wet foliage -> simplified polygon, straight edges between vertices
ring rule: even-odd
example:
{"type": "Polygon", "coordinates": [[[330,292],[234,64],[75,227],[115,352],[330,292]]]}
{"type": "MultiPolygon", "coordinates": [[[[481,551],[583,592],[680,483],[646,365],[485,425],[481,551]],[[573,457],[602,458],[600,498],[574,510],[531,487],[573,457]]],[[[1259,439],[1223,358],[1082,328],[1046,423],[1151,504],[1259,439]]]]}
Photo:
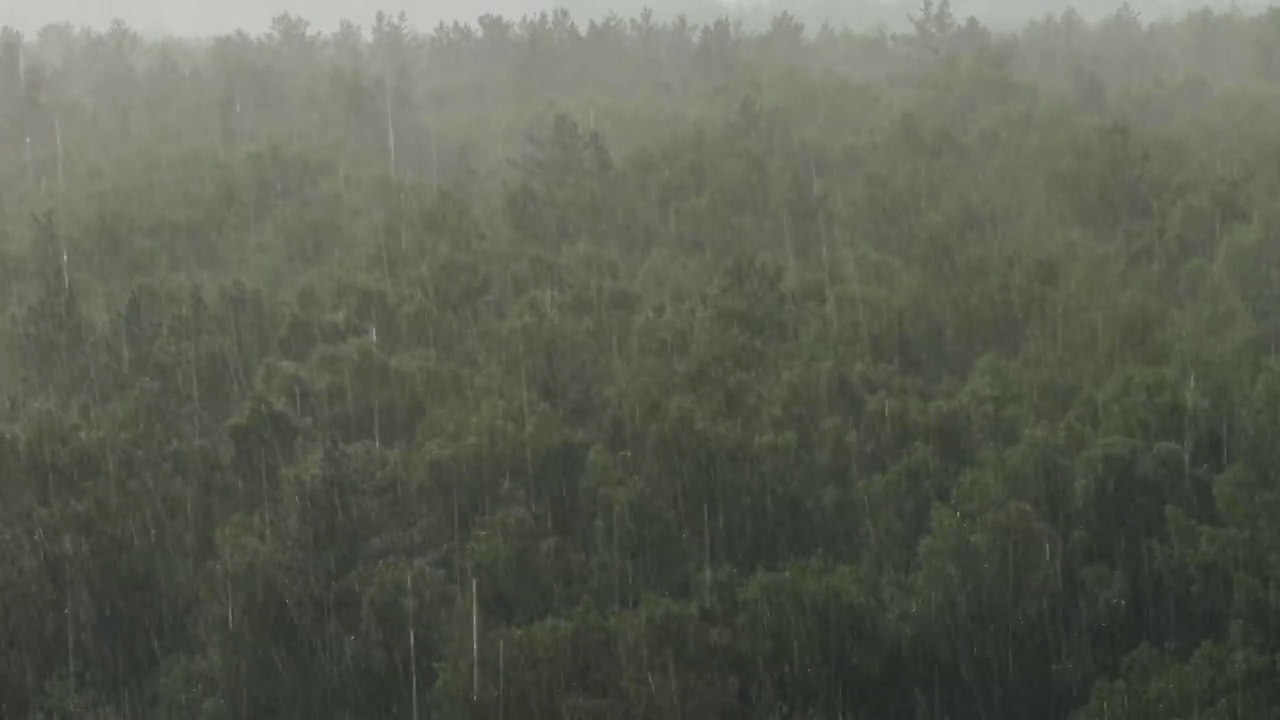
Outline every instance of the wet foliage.
{"type": "Polygon", "coordinates": [[[1094,25],[1068,10],[1004,35],[926,2],[909,35],[808,28],[782,13],[765,33],[642,16],[578,24],[566,12],[416,33],[402,15],[322,34],[296,16],[209,43],[146,40],[121,23],[99,33],[52,25],[34,36],[0,35],[0,717],[11,718],[956,718],[1266,718],[1280,712],[1280,525],[1280,289],[1280,14],[1201,13],[1150,25],[1126,6],[1094,25]]]}

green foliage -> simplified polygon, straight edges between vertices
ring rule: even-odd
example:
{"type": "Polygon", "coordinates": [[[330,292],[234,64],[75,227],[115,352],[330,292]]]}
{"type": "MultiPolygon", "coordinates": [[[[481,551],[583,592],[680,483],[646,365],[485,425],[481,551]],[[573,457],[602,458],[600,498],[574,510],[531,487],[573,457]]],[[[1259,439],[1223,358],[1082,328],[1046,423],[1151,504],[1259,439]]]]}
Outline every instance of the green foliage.
{"type": "Polygon", "coordinates": [[[147,40],[119,22],[103,33],[52,25],[33,38],[0,31],[0,642],[0,716],[7,718],[1167,718],[1271,717],[1280,705],[1272,680],[1280,654],[1280,445],[1280,250],[1277,14],[1201,13],[1147,25],[1127,6],[1093,26],[1071,10],[1002,35],[926,1],[907,36],[805,27],[785,12],[757,35],[731,23],[606,19],[579,26],[565,11],[415,32],[403,15],[323,34],[284,14],[260,37],[241,32],[206,43],[147,40]]]}

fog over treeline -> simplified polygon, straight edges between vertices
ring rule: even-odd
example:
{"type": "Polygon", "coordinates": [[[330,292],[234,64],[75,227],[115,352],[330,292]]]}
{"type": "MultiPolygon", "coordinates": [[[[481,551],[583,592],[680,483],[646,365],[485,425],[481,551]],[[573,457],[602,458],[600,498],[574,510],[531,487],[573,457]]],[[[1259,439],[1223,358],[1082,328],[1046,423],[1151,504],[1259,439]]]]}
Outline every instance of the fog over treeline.
{"type": "Polygon", "coordinates": [[[471,5],[466,26],[352,9],[354,23],[280,5],[234,21],[246,29],[194,43],[191,18],[111,22],[62,4],[76,24],[0,30],[0,720],[1270,720],[1280,714],[1280,11],[1038,8],[1033,21],[1005,23],[944,0],[920,0],[895,31],[817,26],[787,12],[762,10],[748,23],[641,12],[595,19],[565,11],[502,19],[471,5]],[[139,32],[150,22],[184,33],[176,39],[139,32]]]}
{"type": "MultiPolygon", "coordinates": [[[[416,27],[429,29],[440,22],[473,22],[484,12],[515,18],[563,7],[580,20],[602,17],[612,12],[628,18],[649,6],[659,19],[684,14],[697,23],[722,15],[759,23],[784,9],[814,28],[824,22],[866,28],[881,24],[895,28],[906,24],[906,14],[916,8],[910,0],[647,0],[564,0],[555,3],[538,0],[493,0],[482,5],[454,0],[429,0],[412,3],[380,3],[375,0],[169,0],[164,2],[149,0],[6,0],[0,8],[0,24],[31,31],[50,23],[65,22],[102,29],[117,17],[147,35],[204,36],[229,32],[239,27],[252,32],[266,27],[271,18],[284,12],[307,17],[318,30],[333,30],[343,18],[368,25],[377,9],[396,14],[404,9],[416,27]]],[[[952,4],[958,16],[978,15],[990,27],[1004,27],[1061,9],[1048,0],[961,0],[952,4]]],[[[1139,0],[1128,4],[1149,20],[1203,6],[1219,9],[1234,7],[1250,10],[1266,3],[1181,0],[1139,0]]],[[[1110,0],[1079,0],[1073,4],[1086,19],[1098,19],[1121,4],[1110,0]]]]}

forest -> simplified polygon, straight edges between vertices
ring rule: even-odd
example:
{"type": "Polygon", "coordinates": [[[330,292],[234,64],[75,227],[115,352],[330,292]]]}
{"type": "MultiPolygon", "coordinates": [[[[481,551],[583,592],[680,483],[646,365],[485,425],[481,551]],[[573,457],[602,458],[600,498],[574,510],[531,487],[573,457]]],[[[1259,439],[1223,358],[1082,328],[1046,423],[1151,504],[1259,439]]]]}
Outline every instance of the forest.
{"type": "Polygon", "coordinates": [[[1096,23],[1067,8],[1007,33],[925,0],[907,32],[804,25],[783,11],[760,33],[725,19],[702,25],[644,14],[580,22],[564,11],[415,30],[403,13],[321,30],[296,15],[210,41],[142,36],[125,24],[0,31],[0,718],[20,720],[582,719],[1238,720],[1280,715],[1280,463],[1280,12],[1200,11],[1154,23],[1125,5],[1096,23]]]}

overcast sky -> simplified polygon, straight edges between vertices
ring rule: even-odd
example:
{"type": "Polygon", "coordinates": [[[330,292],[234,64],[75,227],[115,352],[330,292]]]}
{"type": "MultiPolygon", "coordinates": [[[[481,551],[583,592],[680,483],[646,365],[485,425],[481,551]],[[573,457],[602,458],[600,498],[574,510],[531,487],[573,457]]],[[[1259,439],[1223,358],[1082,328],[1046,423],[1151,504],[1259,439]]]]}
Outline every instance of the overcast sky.
{"type": "MultiPolygon", "coordinates": [[[[645,4],[640,0],[563,0],[559,2],[532,0],[475,0],[468,2],[453,0],[52,0],[0,0],[0,23],[29,30],[49,22],[69,20],[78,25],[104,26],[117,16],[139,29],[150,32],[161,31],[182,34],[215,34],[241,27],[252,32],[266,28],[271,17],[282,12],[297,14],[311,20],[318,30],[335,28],[340,19],[349,18],[367,26],[378,9],[393,13],[403,9],[417,26],[433,26],[440,20],[461,19],[471,21],[486,11],[515,16],[551,6],[562,5],[575,10],[594,9],[602,13],[613,7],[622,15],[645,4]]],[[[689,0],[688,5],[708,5],[722,0],[689,0]]],[[[674,5],[672,0],[651,0],[651,6],[674,5]]]]}
{"type": "MultiPolygon", "coordinates": [[[[867,16],[894,17],[902,13],[887,10],[884,5],[918,6],[918,0],[563,0],[421,0],[413,1],[398,0],[0,0],[0,24],[31,31],[46,23],[64,21],[101,28],[117,16],[145,34],[215,35],[241,27],[253,33],[265,30],[271,17],[285,11],[310,19],[318,30],[330,30],[344,17],[367,26],[378,8],[394,13],[404,9],[417,27],[432,27],[442,19],[471,21],[486,11],[514,17],[558,4],[570,8],[578,18],[615,11],[624,16],[633,16],[645,5],[653,6],[660,15],[685,9],[692,20],[714,13],[717,8],[740,9],[745,5],[772,4],[800,9],[797,14],[815,25],[824,13],[813,8],[841,8],[847,15],[853,7],[868,7],[867,16]]],[[[1019,19],[1075,4],[1087,17],[1120,5],[1121,0],[951,0],[956,15],[976,14],[987,24],[1001,25],[992,8],[1001,8],[999,15],[1019,19]]],[[[1174,7],[1205,4],[1187,0],[1131,0],[1131,5],[1144,12],[1144,16],[1153,19],[1174,7]]],[[[1210,6],[1226,6],[1221,0],[1209,0],[1210,6]]],[[[849,19],[836,17],[836,25],[849,19]]],[[[1244,0],[1242,7],[1257,4],[1244,0]]]]}

